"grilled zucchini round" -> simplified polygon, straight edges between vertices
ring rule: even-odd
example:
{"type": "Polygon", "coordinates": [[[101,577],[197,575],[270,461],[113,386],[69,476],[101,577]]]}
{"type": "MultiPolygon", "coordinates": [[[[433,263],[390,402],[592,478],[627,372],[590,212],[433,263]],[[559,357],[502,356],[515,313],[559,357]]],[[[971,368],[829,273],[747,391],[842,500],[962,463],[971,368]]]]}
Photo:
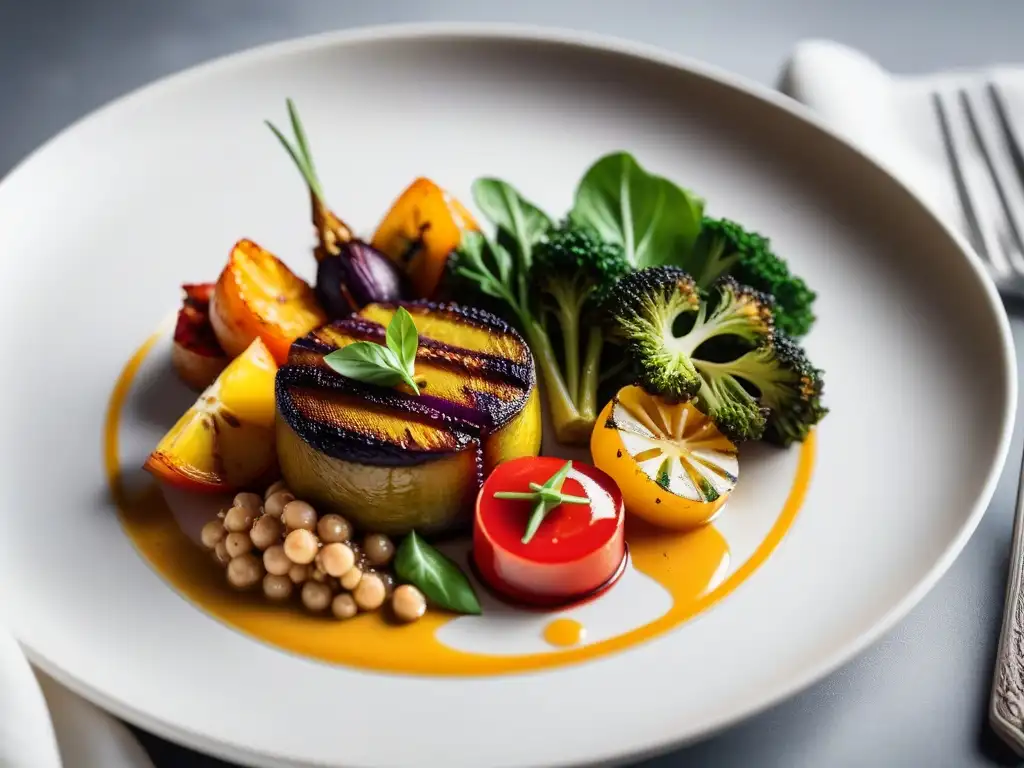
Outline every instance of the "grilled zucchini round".
{"type": "Polygon", "coordinates": [[[511,326],[489,313],[452,304],[402,303],[413,317],[420,338],[414,369],[423,382],[419,396],[400,389],[366,384],[341,376],[323,362],[324,355],[354,341],[384,342],[385,330],[398,305],[370,304],[358,313],[318,329],[292,344],[287,365],[280,368],[276,382],[278,455],[282,473],[294,494],[313,503],[321,513],[334,512],[344,515],[361,528],[395,535],[409,532],[436,533],[468,524],[477,492],[485,476],[498,463],[516,457],[538,455],[541,442],[541,413],[533,358],[524,340],[511,326]]]}

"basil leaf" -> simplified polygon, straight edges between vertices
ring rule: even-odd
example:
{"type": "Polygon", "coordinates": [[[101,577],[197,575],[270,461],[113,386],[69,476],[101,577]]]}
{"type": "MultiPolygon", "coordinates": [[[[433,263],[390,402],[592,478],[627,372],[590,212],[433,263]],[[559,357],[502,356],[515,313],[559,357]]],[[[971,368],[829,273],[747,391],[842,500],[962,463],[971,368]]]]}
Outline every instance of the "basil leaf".
{"type": "Polygon", "coordinates": [[[666,179],[646,172],[630,154],[621,152],[602,157],[587,171],[577,187],[574,205],[569,217],[576,223],[592,227],[603,240],[622,245],[631,264],[637,269],[654,265],[687,263],[699,231],[703,214],[703,200],[666,179]]]}
{"type": "Polygon", "coordinates": [[[359,341],[348,345],[332,352],[324,357],[324,362],[331,368],[342,375],[361,382],[386,386],[394,386],[406,380],[407,376],[395,353],[387,347],[373,342],[359,341]]]}
{"type": "Polygon", "coordinates": [[[394,563],[395,571],[400,580],[416,586],[437,606],[454,612],[466,614],[481,614],[482,610],[472,585],[457,565],[413,531],[404,538],[397,551],[394,563]]]}
{"type": "Polygon", "coordinates": [[[418,333],[411,314],[403,307],[399,307],[389,324],[386,333],[386,340],[387,346],[396,356],[401,365],[410,377],[414,374],[415,359],[418,346],[418,333]]]}
{"type": "Polygon", "coordinates": [[[472,191],[476,204],[486,217],[515,241],[519,248],[524,272],[529,269],[532,259],[532,248],[551,226],[551,219],[536,206],[524,198],[508,183],[494,178],[479,178],[473,184],[472,191]]]}

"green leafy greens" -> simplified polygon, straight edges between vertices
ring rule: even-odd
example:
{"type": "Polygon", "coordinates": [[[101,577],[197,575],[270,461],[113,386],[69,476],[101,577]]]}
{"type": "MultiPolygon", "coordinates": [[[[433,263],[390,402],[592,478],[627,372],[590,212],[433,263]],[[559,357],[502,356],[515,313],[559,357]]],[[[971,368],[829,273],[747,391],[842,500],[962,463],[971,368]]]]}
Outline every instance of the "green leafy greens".
{"type": "Polygon", "coordinates": [[[625,250],[627,259],[635,269],[664,264],[680,264],[687,260],[700,231],[703,212],[703,200],[666,179],[649,173],[629,154],[621,152],[608,155],[598,160],[586,173],[578,185],[570,217],[573,221],[593,228],[603,240],[621,245],[625,250]]]}
{"type": "MultiPolygon", "coordinates": [[[[757,306],[748,319],[771,316],[758,340],[722,339],[702,350],[714,359],[700,359],[706,372],[738,358],[750,369],[768,349],[778,352],[772,380],[762,371],[747,374],[746,387],[720,375],[701,389],[696,373],[680,380],[688,386],[673,396],[695,400],[703,410],[714,395],[723,402],[726,388],[748,407],[761,427],[745,431],[750,440],[761,433],[781,444],[802,440],[827,410],[820,404],[821,376],[792,337],[806,335],[814,322],[814,292],[772,251],[768,239],[729,220],[704,217],[704,199],[664,178],[646,171],[629,153],[615,152],[601,157],[587,169],[576,188],[573,206],[564,219],[554,220],[509,184],[494,178],[480,178],[473,184],[474,203],[494,227],[494,235],[464,230],[459,248],[448,259],[452,274],[492,301],[480,301],[492,310],[509,315],[529,344],[538,370],[556,439],[564,445],[586,445],[596,422],[599,387],[619,384],[620,373],[629,372],[634,382],[649,377],[647,391],[665,394],[679,368],[664,363],[680,359],[678,329],[667,326],[660,315],[704,319],[709,306],[700,297],[732,279],[745,306],[757,306]],[[627,334],[641,312],[658,312],[641,339],[665,355],[647,355],[644,371],[637,350],[639,341],[627,334]],[[679,286],[692,287],[693,301],[674,307],[684,293],[679,286]],[[770,297],[771,301],[750,300],[751,291],[770,297]]],[[[555,497],[536,488],[518,498],[534,500],[535,512],[525,538],[528,542],[555,497]]],[[[711,308],[721,314],[734,303],[711,308]]]]}
{"type": "Polygon", "coordinates": [[[397,576],[402,581],[416,586],[437,606],[458,613],[479,615],[482,611],[477,596],[469,580],[457,565],[413,531],[404,538],[396,553],[394,565],[397,576]]]}
{"type": "Polygon", "coordinates": [[[703,201],[665,179],[646,172],[631,155],[616,152],[598,160],[583,176],[576,191],[575,204],[565,221],[558,224],[508,183],[494,178],[480,178],[472,185],[475,205],[495,227],[494,237],[475,231],[464,231],[460,246],[449,262],[452,272],[481,293],[504,304],[528,342],[541,375],[556,437],[562,444],[586,444],[595,421],[601,359],[605,343],[602,330],[601,298],[623,274],[649,265],[686,260],[700,230],[703,201]]]}
{"type": "Polygon", "coordinates": [[[543,484],[529,483],[530,492],[499,491],[494,493],[494,498],[514,500],[528,500],[535,504],[521,543],[526,544],[530,542],[544,519],[550,511],[562,504],[571,504],[590,505],[590,498],[561,493],[561,489],[572,467],[572,462],[568,461],[543,484]]]}
{"type": "Polygon", "coordinates": [[[519,285],[519,301],[527,302],[525,277],[531,267],[533,246],[539,241],[551,226],[551,219],[534,204],[524,198],[508,183],[494,178],[480,178],[473,183],[474,201],[487,218],[496,225],[500,233],[513,242],[518,247],[521,266],[519,285]]]}
{"type": "Polygon", "coordinates": [[[412,317],[404,307],[399,307],[388,326],[385,339],[386,345],[365,341],[354,342],[330,353],[324,357],[324,362],[337,373],[352,379],[389,388],[405,382],[414,392],[419,395],[419,386],[414,378],[416,353],[418,346],[418,334],[412,317]]]}

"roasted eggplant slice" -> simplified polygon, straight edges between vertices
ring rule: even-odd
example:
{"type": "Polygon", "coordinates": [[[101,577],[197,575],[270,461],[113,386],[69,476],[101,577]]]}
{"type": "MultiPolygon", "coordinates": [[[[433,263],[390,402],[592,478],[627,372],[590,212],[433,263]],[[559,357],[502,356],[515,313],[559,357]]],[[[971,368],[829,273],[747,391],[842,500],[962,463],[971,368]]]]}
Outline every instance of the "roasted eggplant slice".
{"type": "Polygon", "coordinates": [[[527,345],[515,330],[491,314],[450,304],[403,303],[413,317],[420,339],[414,368],[422,378],[421,394],[361,383],[339,375],[322,361],[325,354],[358,340],[384,340],[385,330],[398,305],[372,304],[353,315],[320,328],[292,344],[288,362],[277,375],[278,451],[282,473],[292,491],[323,511],[343,514],[361,528],[398,535],[414,529],[429,534],[469,523],[474,500],[485,474],[503,460],[539,454],[541,435],[541,415],[533,360],[527,345]]]}

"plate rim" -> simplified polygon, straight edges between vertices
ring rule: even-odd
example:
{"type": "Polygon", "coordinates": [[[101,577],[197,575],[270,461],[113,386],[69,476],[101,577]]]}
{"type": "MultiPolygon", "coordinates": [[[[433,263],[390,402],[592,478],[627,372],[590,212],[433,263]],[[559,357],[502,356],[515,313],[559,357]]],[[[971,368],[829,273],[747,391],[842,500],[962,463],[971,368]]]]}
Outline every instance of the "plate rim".
{"type": "MultiPolygon", "coordinates": [[[[19,160],[0,180],[0,190],[29,169],[33,160],[67,135],[141,101],[212,75],[312,50],[365,43],[398,42],[450,38],[465,40],[509,40],[623,55],[684,72],[755,99],[769,109],[780,110],[809,125],[841,151],[850,152],[860,162],[881,173],[893,190],[903,195],[903,205],[917,206],[966,260],[982,290],[999,336],[1005,401],[1000,432],[990,468],[962,526],[924,576],[873,625],[802,672],[696,732],[659,738],[642,747],[626,746],[598,759],[606,766],[658,755],[709,737],[729,727],[746,720],[790,698],[857,658],[905,617],[919,603],[949,569],[976,530],[993,497],[1007,459],[1015,425],[1018,394],[1017,356],[1006,309],[980,258],[961,234],[950,227],[881,161],[867,154],[806,106],[768,86],[727,69],[655,45],[608,34],[550,26],[517,23],[430,21],[363,25],[263,43],[208,59],[151,81],[111,99],[66,125],[19,160]]],[[[161,737],[224,759],[262,766],[308,766],[285,756],[253,751],[226,741],[217,741],[132,708],[81,682],[55,662],[21,643],[30,661],[63,685],[111,713],[161,737]]],[[[575,765],[579,762],[547,762],[545,766],[575,765]]]]}

